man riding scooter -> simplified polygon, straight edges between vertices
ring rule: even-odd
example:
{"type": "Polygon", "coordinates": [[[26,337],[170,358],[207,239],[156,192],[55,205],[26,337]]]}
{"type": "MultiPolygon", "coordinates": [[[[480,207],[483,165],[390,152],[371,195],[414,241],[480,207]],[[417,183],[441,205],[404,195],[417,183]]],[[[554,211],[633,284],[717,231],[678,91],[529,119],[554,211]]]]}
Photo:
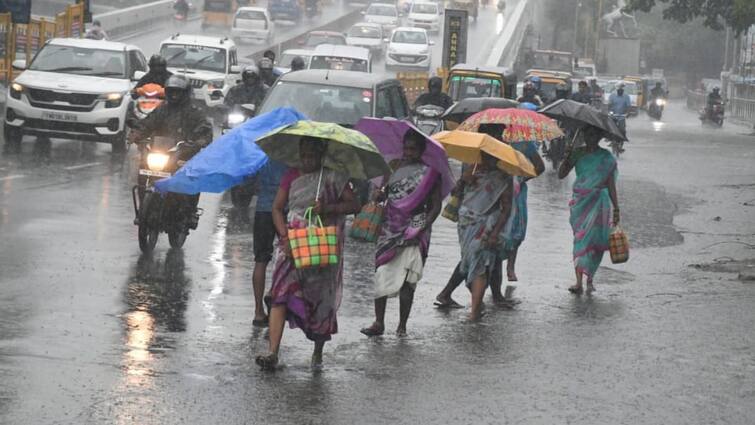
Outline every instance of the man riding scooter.
{"type": "Polygon", "coordinates": [[[712,122],[719,126],[723,126],[724,116],[724,102],[718,87],[715,87],[707,98],[706,106],[701,116],[702,122],[708,121],[712,122]]]}
{"type": "Polygon", "coordinates": [[[131,96],[135,98],[136,89],[148,84],[157,84],[163,87],[165,86],[166,82],[173,74],[167,70],[167,62],[162,56],[155,54],[150,57],[149,64],[149,71],[141,77],[135,86],[131,96]]]}
{"type": "Polygon", "coordinates": [[[431,135],[443,130],[443,122],[441,117],[446,110],[452,106],[453,102],[452,98],[446,94],[442,92],[443,81],[440,77],[434,76],[429,79],[428,84],[428,92],[419,96],[415,102],[414,109],[414,121],[416,126],[426,134],[431,135]]]}
{"type": "MultiPolygon", "coordinates": [[[[617,91],[609,96],[608,107],[609,114],[615,122],[626,138],[626,117],[631,105],[631,100],[629,95],[625,94],[624,90],[625,86],[622,82],[617,87],[617,91]]],[[[623,143],[618,143],[615,148],[615,152],[618,154],[624,152],[623,143]]]]}
{"type": "Polygon", "coordinates": [[[650,92],[650,96],[648,106],[648,115],[660,121],[664,109],[666,104],[666,99],[667,93],[663,88],[661,82],[657,82],[654,88],[650,92]]]}
{"type": "Polygon", "coordinates": [[[249,65],[244,68],[241,74],[241,82],[235,86],[231,88],[225,98],[224,105],[230,108],[240,105],[247,104],[252,104],[259,107],[264,99],[269,88],[262,80],[259,69],[253,65],[249,65]]]}
{"type": "Polygon", "coordinates": [[[444,109],[445,110],[452,106],[453,102],[452,97],[442,92],[443,80],[439,77],[435,76],[428,79],[428,92],[420,95],[415,102],[415,109],[420,106],[427,105],[434,105],[444,109]]]}

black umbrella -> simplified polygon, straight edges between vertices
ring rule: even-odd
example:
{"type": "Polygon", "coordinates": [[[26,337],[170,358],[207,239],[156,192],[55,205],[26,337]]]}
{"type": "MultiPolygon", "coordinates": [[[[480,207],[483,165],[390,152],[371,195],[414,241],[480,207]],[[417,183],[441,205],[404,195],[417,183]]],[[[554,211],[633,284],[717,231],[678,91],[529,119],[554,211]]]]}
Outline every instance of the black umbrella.
{"type": "Polygon", "coordinates": [[[446,120],[452,121],[457,123],[461,123],[474,114],[488,109],[495,108],[501,109],[518,107],[519,103],[513,100],[505,98],[489,97],[483,97],[481,98],[468,98],[460,100],[450,107],[444,114],[442,118],[446,120]]]}
{"type": "Polygon", "coordinates": [[[569,128],[576,129],[589,125],[596,127],[604,131],[607,138],[618,141],[625,141],[627,140],[617,125],[609,115],[604,113],[589,105],[566,99],[561,99],[539,110],[538,112],[559,121],[565,126],[569,128]]]}

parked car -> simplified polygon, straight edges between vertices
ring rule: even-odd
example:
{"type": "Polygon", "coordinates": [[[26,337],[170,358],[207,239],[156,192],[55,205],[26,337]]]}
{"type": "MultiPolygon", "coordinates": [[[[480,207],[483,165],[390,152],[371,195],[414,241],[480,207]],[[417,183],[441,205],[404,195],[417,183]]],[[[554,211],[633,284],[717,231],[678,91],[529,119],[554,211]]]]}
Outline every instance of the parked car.
{"type": "Polygon", "coordinates": [[[346,45],[346,36],[340,32],[330,31],[310,31],[300,42],[301,45],[306,48],[314,48],[321,44],[346,45]]]}
{"type": "Polygon", "coordinates": [[[363,117],[391,117],[399,119],[409,119],[410,109],[402,87],[398,80],[380,75],[350,71],[311,69],[282,75],[269,92],[259,111],[260,115],[279,107],[289,106],[295,108],[312,120],[336,123],[347,126],[353,126],[363,117]]]}
{"type": "Polygon", "coordinates": [[[239,78],[240,69],[237,50],[234,42],[226,38],[192,35],[181,35],[177,34],[163,41],[160,48],[160,54],[166,59],[169,70],[175,74],[184,75],[188,78],[192,86],[195,102],[202,106],[215,107],[223,103],[223,98],[239,78]]]}
{"type": "Polygon", "coordinates": [[[284,51],[283,51],[278,60],[277,59],[278,64],[277,69],[282,73],[286,73],[290,71],[291,67],[291,63],[294,58],[298,56],[302,58],[305,64],[305,69],[309,67],[311,56],[313,52],[312,50],[300,49],[289,49],[284,51]]]}
{"type": "Polygon", "coordinates": [[[429,39],[425,29],[408,27],[399,27],[393,31],[387,48],[386,59],[386,67],[412,67],[430,69],[432,61],[432,52],[430,47],[435,43],[429,39]]]}
{"type": "Polygon", "coordinates": [[[267,6],[270,15],[273,21],[282,19],[296,22],[300,21],[303,15],[303,3],[300,3],[299,0],[269,0],[267,6]]]}
{"type": "Polygon", "coordinates": [[[273,41],[275,30],[275,25],[267,9],[259,7],[242,7],[237,10],[231,30],[231,34],[235,42],[238,44],[247,39],[264,41],[268,43],[273,41]]]}
{"type": "Polygon", "coordinates": [[[346,40],[348,45],[366,48],[374,55],[378,54],[382,55],[384,48],[384,34],[381,25],[370,23],[357,23],[350,28],[346,34],[346,40]]]}
{"type": "Polygon", "coordinates": [[[379,24],[382,26],[384,33],[389,33],[400,25],[400,14],[396,5],[387,3],[372,3],[363,13],[365,22],[379,24]]]}
{"type": "Polygon", "coordinates": [[[4,134],[6,144],[17,150],[24,135],[34,135],[39,137],[60,138],[110,143],[114,151],[124,151],[126,146],[126,116],[131,104],[129,94],[136,80],[148,67],[141,49],[135,46],[111,41],[67,38],[55,38],[45,44],[27,68],[24,60],[14,61],[13,67],[24,71],[9,85],[6,100],[4,134]]]}
{"type": "Polygon", "coordinates": [[[419,28],[424,28],[428,30],[428,32],[439,33],[440,31],[440,16],[442,12],[438,4],[433,2],[412,2],[408,14],[406,26],[409,26],[419,28]]]}
{"type": "Polygon", "coordinates": [[[310,62],[309,69],[320,69],[343,70],[362,72],[372,72],[372,65],[369,50],[361,47],[323,44],[316,47],[312,55],[310,62]]]}

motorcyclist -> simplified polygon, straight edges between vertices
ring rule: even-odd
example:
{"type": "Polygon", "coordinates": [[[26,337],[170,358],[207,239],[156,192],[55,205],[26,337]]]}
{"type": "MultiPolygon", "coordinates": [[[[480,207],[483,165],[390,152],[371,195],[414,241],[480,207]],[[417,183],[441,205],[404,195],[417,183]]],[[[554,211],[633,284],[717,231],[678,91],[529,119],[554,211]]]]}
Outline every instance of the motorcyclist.
{"type": "Polygon", "coordinates": [[[259,75],[263,82],[268,86],[273,86],[277,78],[274,72],[274,65],[272,60],[268,57],[264,57],[258,62],[259,75]]]}
{"type": "Polygon", "coordinates": [[[707,103],[708,107],[709,107],[715,104],[722,103],[723,101],[722,97],[720,93],[720,88],[716,87],[714,87],[712,91],[708,96],[707,99],[707,103]]]}
{"type": "Polygon", "coordinates": [[[533,81],[529,81],[524,84],[523,91],[523,95],[516,100],[520,103],[531,103],[535,105],[539,108],[545,106],[541,98],[537,93],[537,90],[535,86],[532,82],[533,81]]]}
{"type": "Polygon", "coordinates": [[[100,20],[94,20],[90,29],[86,33],[84,38],[88,39],[99,40],[107,40],[108,38],[107,34],[102,27],[100,20]]]}
{"type": "Polygon", "coordinates": [[[245,104],[253,104],[259,107],[267,94],[268,86],[262,81],[259,69],[253,65],[249,65],[244,68],[241,74],[242,81],[238,84],[230,89],[225,98],[224,104],[229,107],[245,104]]]}
{"type": "Polygon", "coordinates": [[[452,98],[446,94],[442,92],[443,80],[439,77],[435,76],[428,79],[428,92],[420,95],[416,100],[414,106],[415,109],[420,106],[427,105],[434,105],[442,108],[445,110],[452,106],[453,102],[452,98]]]}
{"type": "Polygon", "coordinates": [[[570,91],[568,86],[565,82],[561,82],[557,85],[555,93],[555,99],[553,99],[551,103],[561,99],[568,99],[570,95],[570,91]]]}
{"type": "Polygon", "coordinates": [[[276,55],[274,51],[269,49],[263,53],[263,57],[271,60],[273,68],[273,74],[276,78],[280,77],[283,73],[277,68],[275,66],[276,59],[276,55]]]}
{"type": "MultiPolygon", "coordinates": [[[[212,125],[204,112],[191,103],[191,86],[184,76],[173,76],[169,78],[165,84],[166,101],[164,102],[143,120],[128,122],[133,129],[129,136],[130,141],[142,140],[149,137],[161,136],[185,143],[180,159],[186,161],[210,143],[212,139],[212,125]]],[[[193,209],[192,220],[190,226],[195,229],[199,219],[196,210],[199,199],[199,195],[192,195],[190,199],[190,204],[193,209]]]]}
{"type": "Polygon", "coordinates": [[[627,96],[624,91],[625,86],[622,82],[621,84],[619,84],[615,93],[612,93],[609,97],[608,106],[608,110],[615,115],[627,115],[631,106],[631,100],[628,94],[627,96]]]}
{"type": "Polygon", "coordinates": [[[290,67],[290,72],[298,71],[301,70],[305,69],[306,65],[303,58],[300,56],[296,56],[291,60],[290,67]]]}
{"type": "Polygon", "coordinates": [[[187,0],[176,0],[174,3],[173,7],[177,14],[184,17],[187,17],[190,9],[190,6],[187,0]]]}
{"type": "Polygon", "coordinates": [[[583,80],[578,83],[578,91],[571,96],[571,100],[581,103],[586,104],[590,104],[592,101],[592,95],[591,95],[586,81],[583,80]]]}
{"type": "Polygon", "coordinates": [[[661,82],[656,82],[655,86],[650,92],[650,100],[652,101],[659,98],[665,98],[666,96],[666,92],[663,88],[661,82]]]}
{"type": "Polygon", "coordinates": [[[158,54],[150,56],[149,65],[149,70],[136,84],[132,93],[132,97],[135,97],[136,88],[137,89],[147,84],[158,84],[164,87],[169,77],[173,75],[170,71],[167,70],[167,63],[165,59],[158,54]]]}

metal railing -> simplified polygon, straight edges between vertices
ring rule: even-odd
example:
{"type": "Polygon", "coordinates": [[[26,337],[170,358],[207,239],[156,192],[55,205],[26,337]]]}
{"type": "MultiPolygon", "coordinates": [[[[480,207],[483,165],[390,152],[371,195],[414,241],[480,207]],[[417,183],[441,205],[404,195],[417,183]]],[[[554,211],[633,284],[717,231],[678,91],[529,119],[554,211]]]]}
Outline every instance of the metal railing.
{"type": "Polygon", "coordinates": [[[731,117],[750,123],[755,122],[755,99],[738,98],[734,97],[729,99],[728,109],[731,117]]]}
{"type": "Polygon", "coordinates": [[[532,22],[532,6],[530,0],[520,0],[513,12],[510,16],[502,33],[491,53],[486,64],[488,66],[503,66],[512,68],[516,59],[525,34],[527,26],[532,22]]]}

